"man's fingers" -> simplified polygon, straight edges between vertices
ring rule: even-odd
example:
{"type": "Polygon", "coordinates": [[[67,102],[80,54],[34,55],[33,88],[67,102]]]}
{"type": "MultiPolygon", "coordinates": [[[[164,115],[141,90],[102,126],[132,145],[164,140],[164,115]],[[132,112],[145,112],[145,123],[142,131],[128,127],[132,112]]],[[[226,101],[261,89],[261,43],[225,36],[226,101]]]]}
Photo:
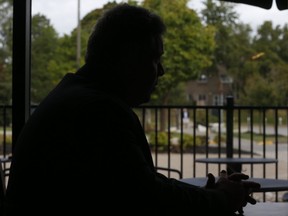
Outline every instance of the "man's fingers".
{"type": "Polygon", "coordinates": [[[245,180],[249,179],[249,176],[245,174],[241,173],[233,173],[227,177],[229,178],[227,179],[234,181],[238,181],[245,180]]]}
{"type": "Polygon", "coordinates": [[[212,173],[208,173],[207,178],[208,176],[208,180],[207,180],[205,188],[211,188],[209,189],[215,188],[215,178],[213,174],[212,173]]]}
{"type": "Polygon", "coordinates": [[[250,196],[247,197],[247,202],[253,205],[255,205],[257,202],[255,199],[250,196]]]}
{"type": "Polygon", "coordinates": [[[261,188],[261,184],[258,183],[253,181],[242,181],[244,187],[250,189],[248,188],[253,189],[260,189],[261,188]]]}

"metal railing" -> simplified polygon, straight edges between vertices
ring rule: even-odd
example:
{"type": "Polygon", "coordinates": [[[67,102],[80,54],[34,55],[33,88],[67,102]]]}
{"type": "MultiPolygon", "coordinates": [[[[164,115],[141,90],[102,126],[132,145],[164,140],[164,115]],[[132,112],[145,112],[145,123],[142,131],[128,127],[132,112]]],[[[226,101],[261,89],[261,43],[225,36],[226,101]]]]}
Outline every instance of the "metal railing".
{"type": "MultiPolygon", "coordinates": [[[[234,104],[233,98],[228,97],[225,104],[221,106],[183,106],[179,105],[167,106],[151,106],[145,105],[134,108],[142,124],[149,142],[155,166],[171,169],[171,172],[165,170],[165,174],[171,177],[179,178],[179,172],[183,178],[188,177],[201,177],[205,176],[210,172],[216,175],[223,169],[226,169],[225,165],[215,164],[203,164],[195,163],[196,158],[207,157],[232,157],[273,158],[278,160],[278,163],[272,164],[248,164],[242,166],[242,171],[252,177],[284,179],[288,179],[288,107],[239,106],[234,104]]],[[[1,129],[0,152],[3,157],[11,156],[11,117],[12,111],[11,106],[1,106],[2,117],[1,124],[1,129]]],[[[283,196],[284,192],[275,192],[275,194],[263,194],[262,200],[273,199],[277,201],[283,196]]]]}
{"type": "MultiPolygon", "coordinates": [[[[235,105],[232,97],[228,97],[225,105],[221,106],[143,106],[135,108],[135,111],[138,115],[145,130],[147,138],[150,144],[155,165],[179,170],[183,177],[204,177],[210,172],[216,175],[223,169],[228,168],[223,164],[202,164],[194,162],[197,158],[222,157],[236,157],[241,158],[245,157],[254,158],[270,158],[277,159],[278,163],[266,164],[246,164],[242,165],[242,171],[251,177],[260,178],[288,179],[288,107],[262,106],[241,106],[235,105]]],[[[270,200],[281,201],[285,192],[278,192],[272,193],[263,193],[259,200],[265,201],[270,200]]],[[[167,176],[177,178],[176,174],[172,172],[167,176]]]]}

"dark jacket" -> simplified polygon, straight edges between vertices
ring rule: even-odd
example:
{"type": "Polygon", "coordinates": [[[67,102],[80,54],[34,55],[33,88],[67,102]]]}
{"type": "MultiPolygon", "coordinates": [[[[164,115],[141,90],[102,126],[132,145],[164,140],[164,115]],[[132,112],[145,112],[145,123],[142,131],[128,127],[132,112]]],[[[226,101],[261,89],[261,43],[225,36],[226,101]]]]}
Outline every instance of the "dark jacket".
{"type": "Polygon", "coordinates": [[[9,216],[13,215],[89,215],[108,215],[116,213],[120,215],[137,215],[141,214],[158,215],[172,215],[172,213],[186,213],[191,211],[191,215],[215,213],[227,208],[224,194],[201,189],[181,182],[174,179],[169,179],[155,171],[149,147],[142,127],[134,111],[120,100],[98,90],[95,84],[91,81],[75,74],[67,74],[59,84],[38,107],[31,116],[18,139],[13,157],[6,197],[7,201],[7,211],[9,216]]]}

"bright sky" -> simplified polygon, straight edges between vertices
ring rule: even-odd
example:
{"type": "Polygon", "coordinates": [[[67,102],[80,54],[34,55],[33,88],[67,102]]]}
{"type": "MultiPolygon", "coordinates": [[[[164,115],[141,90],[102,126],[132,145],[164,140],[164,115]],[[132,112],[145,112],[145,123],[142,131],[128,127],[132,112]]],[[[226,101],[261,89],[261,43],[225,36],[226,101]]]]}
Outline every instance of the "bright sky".
{"type": "MultiPolygon", "coordinates": [[[[43,14],[49,18],[52,24],[56,30],[60,35],[69,34],[76,27],[77,23],[77,12],[78,0],[32,0],[32,14],[39,13],[43,14]]],[[[275,3],[273,3],[272,8],[268,10],[257,7],[244,5],[245,4],[237,4],[235,9],[240,16],[240,20],[244,23],[249,24],[255,29],[265,21],[263,20],[270,20],[273,22],[274,26],[278,25],[283,26],[284,24],[288,24],[288,10],[280,11],[277,8],[275,3]]],[[[91,11],[97,8],[101,8],[105,4],[112,1],[110,0],[80,0],[80,14],[81,18],[91,11]]],[[[202,4],[202,0],[190,0],[189,6],[199,12],[203,6],[202,4]]],[[[116,2],[123,2],[123,0],[116,0],[116,2]]]]}

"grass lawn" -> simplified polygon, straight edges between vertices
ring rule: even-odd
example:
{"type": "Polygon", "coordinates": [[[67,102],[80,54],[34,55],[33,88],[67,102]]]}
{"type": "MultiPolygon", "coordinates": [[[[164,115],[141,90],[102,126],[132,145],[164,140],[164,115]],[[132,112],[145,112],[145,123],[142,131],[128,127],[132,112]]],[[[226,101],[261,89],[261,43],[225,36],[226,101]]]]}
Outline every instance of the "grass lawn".
{"type": "MultiPolygon", "coordinates": [[[[251,135],[253,135],[253,140],[255,140],[257,142],[263,142],[264,137],[263,134],[259,133],[252,132],[254,133],[248,132],[243,132],[245,133],[241,133],[241,138],[244,139],[251,139],[251,135]]],[[[266,142],[272,142],[274,143],[276,139],[275,135],[271,134],[266,134],[265,137],[266,142]]],[[[278,143],[287,143],[288,141],[288,137],[283,135],[278,134],[278,143]]],[[[238,136],[238,134],[236,133],[233,135],[238,136]]]]}

